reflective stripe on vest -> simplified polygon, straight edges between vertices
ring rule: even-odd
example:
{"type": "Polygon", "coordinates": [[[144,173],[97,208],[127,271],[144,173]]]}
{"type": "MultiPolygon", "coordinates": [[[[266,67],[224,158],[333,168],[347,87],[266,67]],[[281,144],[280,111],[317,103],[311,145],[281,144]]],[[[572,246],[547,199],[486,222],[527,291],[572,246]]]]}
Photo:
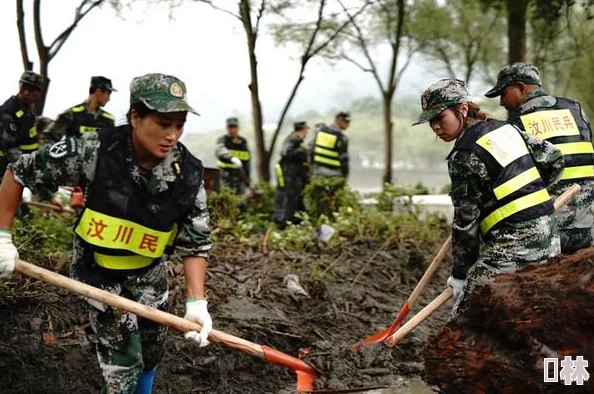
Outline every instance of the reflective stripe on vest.
{"type": "Polygon", "coordinates": [[[15,114],[16,117],[19,118],[23,116],[25,114],[23,110],[18,110],[15,114]]]}
{"type": "Polygon", "coordinates": [[[85,111],[86,107],[84,105],[80,105],[71,108],[72,112],[77,113],[85,111]]]}
{"type": "Polygon", "coordinates": [[[275,171],[277,178],[277,182],[278,186],[282,188],[285,187],[285,183],[284,176],[282,169],[282,167],[280,163],[277,163],[275,166],[275,171]]]}
{"type": "MultiPolygon", "coordinates": [[[[504,169],[513,162],[529,154],[528,148],[524,140],[517,130],[512,125],[505,125],[480,137],[476,143],[489,153],[504,169]]],[[[550,196],[545,187],[521,196],[500,206],[485,217],[480,224],[481,231],[483,235],[504,220],[520,212],[544,203],[550,200],[550,196]]],[[[528,185],[540,179],[540,174],[533,164],[531,167],[520,172],[493,189],[494,194],[498,202],[523,189],[528,185]]]]}
{"type": "Polygon", "coordinates": [[[324,164],[333,167],[341,167],[341,162],[337,158],[339,157],[340,153],[335,150],[338,139],[338,136],[333,134],[327,133],[323,131],[318,131],[316,135],[313,161],[317,163],[324,164]]]}
{"type": "MultiPolygon", "coordinates": [[[[165,249],[175,232],[174,229],[168,232],[157,231],[130,221],[114,217],[86,208],[75,230],[76,234],[89,244],[103,248],[124,250],[152,259],[161,257],[164,253],[165,249]]],[[[109,256],[117,259],[123,256],[109,256]]]]}
{"type": "Polygon", "coordinates": [[[218,162],[217,160],[217,165],[219,168],[226,169],[234,169],[236,168],[234,164],[230,163],[226,163],[220,160],[218,162]]]}
{"type": "Polygon", "coordinates": [[[111,114],[106,112],[102,112],[101,115],[103,117],[110,120],[115,120],[115,117],[111,114]]]}
{"type": "Polygon", "coordinates": [[[98,127],[82,126],[82,124],[79,128],[80,133],[95,132],[100,128],[98,127]]]}
{"type": "MultiPolygon", "coordinates": [[[[527,132],[536,137],[546,140],[559,137],[572,138],[580,136],[580,132],[574,117],[569,109],[559,109],[534,112],[520,117],[522,123],[527,132]]],[[[594,177],[594,165],[571,165],[573,155],[587,155],[594,156],[594,149],[590,141],[577,141],[575,142],[563,142],[555,143],[555,146],[560,149],[564,156],[567,165],[564,169],[560,180],[574,180],[594,177]]]]}
{"type": "Polygon", "coordinates": [[[550,200],[550,196],[546,189],[543,189],[519,198],[497,209],[480,222],[481,233],[485,234],[494,226],[503,220],[519,212],[550,200]]]}
{"type": "Polygon", "coordinates": [[[20,145],[19,148],[24,153],[36,151],[38,148],[38,143],[34,143],[32,144],[28,144],[20,145]]]}
{"type": "Polygon", "coordinates": [[[231,155],[232,156],[237,158],[242,161],[249,161],[250,159],[250,153],[249,151],[233,150],[228,150],[231,155]]]}

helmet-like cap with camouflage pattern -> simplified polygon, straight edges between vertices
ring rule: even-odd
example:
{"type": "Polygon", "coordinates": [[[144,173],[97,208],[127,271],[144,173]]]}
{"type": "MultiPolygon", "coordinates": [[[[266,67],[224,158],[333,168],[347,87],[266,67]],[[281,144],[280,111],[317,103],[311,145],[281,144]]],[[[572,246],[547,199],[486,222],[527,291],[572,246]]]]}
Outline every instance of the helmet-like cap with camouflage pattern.
{"type": "Polygon", "coordinates": [[[44,89],[44,78],[40,75],[34,72],[30,71],[26,71],[21,75],[20,79],[20,83],[24,84],[37,89],[44,89]]]}
{"type": "Polygon", "coordinates": [[[431,85],[422,93],[421,98],[422,113],[417,121],[412,126],[427,122],[434,118],[446,109],[450,107],[464,102],[468,102],[470,95],[464,81],[456,79],[443,79],[431,85]]]}
{"type": "Polygon", "coordinates": [[[187,102],[187,93],[185,84],[180,80],[174,76],[157,73],[152,73],[134,78],[130,85],[130,105],[142,102],[150,109],[163,113],[174,112],[190,112],[199,115],[187,102]]]}
{"type": "Polygon", "coordinates": [[[538,69],[533,65],[526,63],[517,62],[508,65],[499,71],[496,85],[485,94],[486,97],[492,98],[500,95],[505,87],[516,82],[521,82],[532,85],[541,85],[538,69]]]}

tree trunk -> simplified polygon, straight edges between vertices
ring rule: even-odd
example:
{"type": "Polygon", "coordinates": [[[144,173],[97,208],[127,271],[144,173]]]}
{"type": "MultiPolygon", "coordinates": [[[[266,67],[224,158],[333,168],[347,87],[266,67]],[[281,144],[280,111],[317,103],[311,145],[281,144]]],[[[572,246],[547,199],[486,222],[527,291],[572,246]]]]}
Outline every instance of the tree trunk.
{"type": "Polygon", "coordinates": [[[248,44],[249,58],[251,81],[249,87],[251,95],[253,124],[256,143],[256,166],[259,180],[265,182],[269,182],[270,178],[269,164],[270,158],[265,146],[265,139],[263,127],[262,110],[259,95],[259,87],[257,65],[257,58],[255,52],[255,37],[248,37],[248,44]]]}
{"type": "Polygon", "coordinates": [[[506,0],[506,5],[508,16],[508,63],[519,62],[526,62],[526,19],[527,7],[530,0],[506,0]]]}
{"type": "Polygon", "coordinates": [[[382,180],[383,184],[388,183],[392,183],[393,178],[392,171],[392,167],[393,151],[392,147],[393,135],[393,126],[391,118],[391,105],[392,99],[391,95],[383,94],[383,115],[384,137],[384,172],[382,180]]]}
{"type": "Polygon", "coordinates": [[[35,106],[34,113],[38,116],[42,115],[43,113],[49,88],[50,80],[48,74],[48,68],[50,60],[48,53],[39,53],[40,65],[40,75],[43,76],[45,88],[42,93],[38,101],[35,106]]]}

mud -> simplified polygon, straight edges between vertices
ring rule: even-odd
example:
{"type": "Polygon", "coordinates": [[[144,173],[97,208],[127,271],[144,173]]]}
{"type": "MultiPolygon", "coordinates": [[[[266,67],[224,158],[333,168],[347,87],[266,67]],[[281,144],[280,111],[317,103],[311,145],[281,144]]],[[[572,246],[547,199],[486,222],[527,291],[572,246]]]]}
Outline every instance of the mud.
{"type": "MultiPolygon", "coordinates": [[[[396,347],[377,345],[366,347],[359,355],[352,352],[351,343],[386,327],[395,316],[440,245],[388,244],[381,251],[378,242],[365,241],[343,247],[339,250],[321,250],[307,254],[280,252],[264,253],[234,245],[216,245],[209,268],[208,287],[209,307],[216,329],[295,355],[304,347],[312,350],[307,360],[322,372],[316,388],[340,388],[370,386],[390,386],[394,392],[425,392],[420,380],[422,369],[421,351],[429,334],[437,331],[447,321],[451,305],[445,306],[396,347]],[[289,273],[297,275],[309,296],[292,294],[283,284],[283,278],[289,273]]],[[[100,393],[100,376],[92,345],[85,336],[87,325],[84,308],[77,298],[42,284],[28,286],[32,294],[11,304],[1,306],[0,337],[0,393],[100,393]]],[[[158,369],[154,393],[180,394],[187,393],[289,393],[294,391],[296,378],[290,370],[263,362],[254,357],[213,344],[206,348],[200,348],[177,333],[171,332],[165,357],[158,369]]],[[[183,315],[184,285],[179,262],[170,266],[171,313],[183,315]]],[[[413,312],[417,311],[442,291],[445,285],[449,263],[445,262],[413,312]]]]}

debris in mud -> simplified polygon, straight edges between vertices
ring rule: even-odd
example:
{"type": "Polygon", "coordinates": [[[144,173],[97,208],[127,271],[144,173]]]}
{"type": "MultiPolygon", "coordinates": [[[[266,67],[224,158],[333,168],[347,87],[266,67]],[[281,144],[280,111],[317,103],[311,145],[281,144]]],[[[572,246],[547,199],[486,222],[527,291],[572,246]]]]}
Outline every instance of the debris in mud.
{"type": "MultiPolygon", "coordinates": [[[[554,259],[547,264],[532,266],[515,274],[500,275],[492,284],[481,283],[474,285],[472,303],[461,310],[459,315],[438,333],[430,338],[424,353],[426,380],[447,392],[467,394],[482,392],[515,393],[584,393],[594,391],[594,378],[582,385],[562,386],[562,383],[544,383],[544,358],[558,358],[582,356],[586,360],[594,360],[594,331],[591,326],[594,321],[594,248],[589,248],[567,257],[554,259]]],[[[551,363],[547,376],[554,376],[551,363]]]]}

